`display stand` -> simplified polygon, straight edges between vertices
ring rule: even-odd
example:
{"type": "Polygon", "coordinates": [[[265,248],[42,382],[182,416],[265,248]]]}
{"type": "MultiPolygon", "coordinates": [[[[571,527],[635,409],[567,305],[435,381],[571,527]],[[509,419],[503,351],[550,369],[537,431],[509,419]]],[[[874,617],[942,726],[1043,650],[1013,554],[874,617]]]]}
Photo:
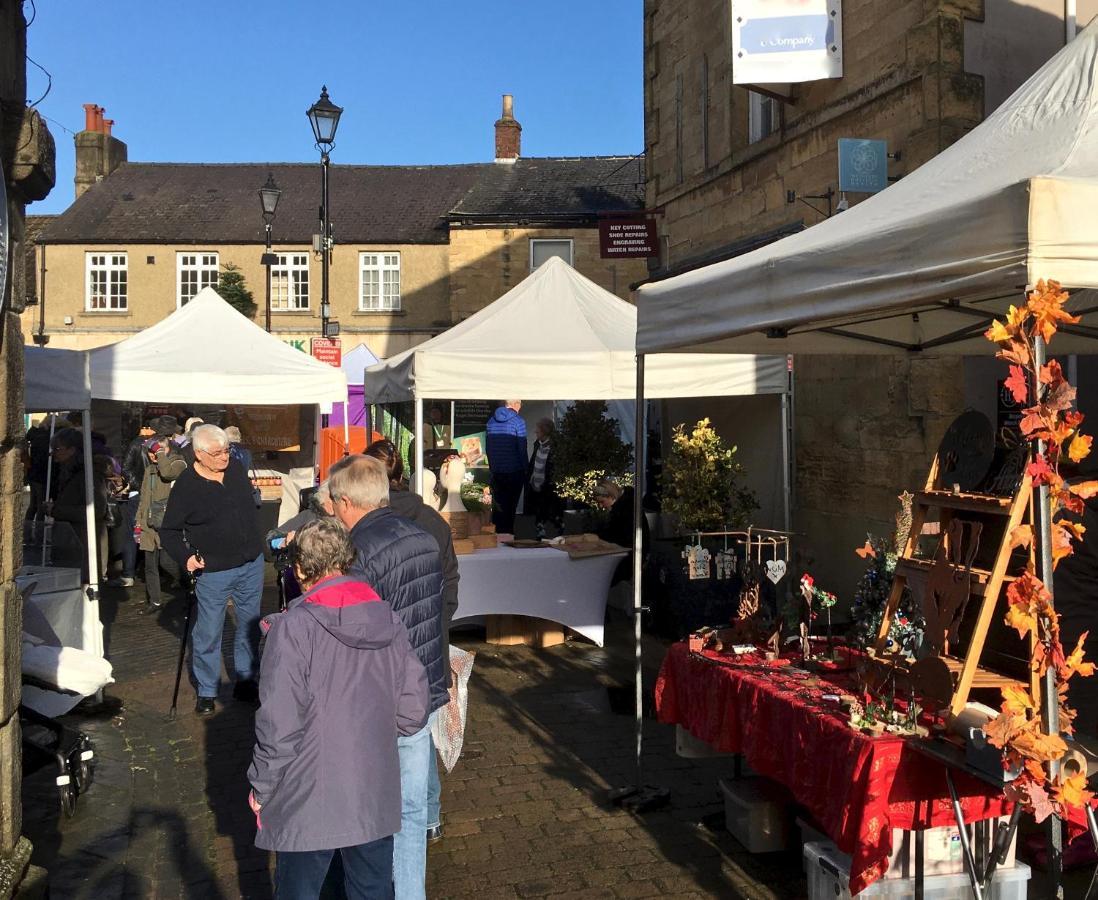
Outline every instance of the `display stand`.
{"type": "MultiPolygon", "coordinates": [[[[873,660],[892,669],[912,670],[910,662],[886,653],[890,626],[910,577],[926,576],[928,594],[935,589],[935,583],[945,572],[953,581],[968,582],[966,595],[960,598],[960,606],[940,611],[944,616],[961,615],[970,599],[978,598],[979,605],[970,640],[962,656],[951,653],[949,629],[944,640],[932,643],[933,654],[947,667],[952,686],[948,712],[954,717],[964,709],[972,689],[996,689],[1011,685],[1026,688],[1034,698],[1040,695],[1036,675],[1026,682],[981,666],[981,657],[1004,585],[1015,579],[1007,571],[1013,549],[1012,533],[1022,522],[1031,522],[1032,480],[1026,473],[1012,497],[951,490],[939,484],[940,459],[936,454],[923,490],[914,494],[911,529],[896,565],[894,579],[872,654],[873,660]],[[959,517],[957,513],[978,515],[978,533],[983,541],[994,541],[997,549],[990,569],[974,567],[964,546],[965,528],[975,524],[959,517]],[[941,539],[934,560],[914,556],[925,525],[931,520],[930,509],[937,509],[941,539]]],[[[935,598],[928,597],[925,607],[932,607],[935,598]]]]}

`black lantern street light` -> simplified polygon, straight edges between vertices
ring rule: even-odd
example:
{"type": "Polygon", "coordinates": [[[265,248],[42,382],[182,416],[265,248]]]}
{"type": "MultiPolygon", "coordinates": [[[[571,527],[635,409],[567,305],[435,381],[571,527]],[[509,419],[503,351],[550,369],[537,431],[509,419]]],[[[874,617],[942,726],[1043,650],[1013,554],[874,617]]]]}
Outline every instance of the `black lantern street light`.
{"type": "Polygon", "coordinates": [[[271,330],[271,266],[277,263],[277,257],[272,251],[272,224],[280,197],[281,192],[273,178],[273,174],[269,172],[267,180],[263,187],[259,189],[259,194],[265,226],[266,248],[261,258],[261,265],[265,266],[266,276],[265,329],[269,334],[271,330]]]}
{"type": "Polygon", "coordinates": [[[312,128],[316,145],[321,153],[322,177],[322,202],[320,210],[320,221],[321,231],[317,249],[322,255],[321,312],[323,338],[334,337],[337,332],[329,324],[330,315],[329,294],[329,266],[333,243],[329,207],[329,153],[333,147],[342,109],[330,101],[326,87],[323,85],[320,97],[307,112],[312,128]]]}

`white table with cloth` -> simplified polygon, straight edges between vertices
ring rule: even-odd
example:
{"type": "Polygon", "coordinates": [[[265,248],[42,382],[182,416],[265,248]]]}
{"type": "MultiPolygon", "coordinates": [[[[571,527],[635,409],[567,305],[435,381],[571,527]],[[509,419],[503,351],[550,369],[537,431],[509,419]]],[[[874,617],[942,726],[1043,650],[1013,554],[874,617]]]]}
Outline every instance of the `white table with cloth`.
{"type": "Polygon", "coordinates": [[[613,573],[625,553],[617,553],[573,559],[566,552],[552,548],[516,548],[500,546],[458,557],[460,575],[459,600],[453,621],[493,615],[517,615],[543,619],[564,625],[591,640],[599,646],[603,645],[606,601],[613,573]]]}

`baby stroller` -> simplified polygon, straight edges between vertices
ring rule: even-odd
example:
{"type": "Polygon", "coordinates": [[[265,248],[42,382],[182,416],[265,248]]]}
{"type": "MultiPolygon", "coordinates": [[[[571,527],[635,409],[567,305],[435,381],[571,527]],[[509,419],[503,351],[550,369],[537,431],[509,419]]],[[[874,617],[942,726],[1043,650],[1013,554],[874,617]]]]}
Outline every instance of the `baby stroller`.
{"type": "Polygon", "coordinates": [[[75,812],[78,798],[91,785],[95,750],[87,734],[54,720],[69,711],[86,697],[94,695],[113,680],[109,661],[76,648],[63,646],[46,619],[38,609],[27,602],[35,587],[32,583],[23,589],[22,695],[19,710],[23,748],[28,757],[36,755],[52,760],[56,767],[55,782],[62,811],[70,818],[75,812]]]}

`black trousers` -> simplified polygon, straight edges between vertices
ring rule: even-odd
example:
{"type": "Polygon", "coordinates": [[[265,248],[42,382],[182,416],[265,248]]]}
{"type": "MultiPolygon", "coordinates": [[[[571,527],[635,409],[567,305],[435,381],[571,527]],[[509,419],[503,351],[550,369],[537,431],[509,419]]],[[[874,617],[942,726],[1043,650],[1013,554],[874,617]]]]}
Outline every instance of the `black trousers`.
{"type": "Polygon", "coordinates": [[[521,498],[525,481],[525,472],[492,473],[491,483],[494,502],[493,521],[499,534],[514,534],[514,520],[518,504],[521,498]]]}

